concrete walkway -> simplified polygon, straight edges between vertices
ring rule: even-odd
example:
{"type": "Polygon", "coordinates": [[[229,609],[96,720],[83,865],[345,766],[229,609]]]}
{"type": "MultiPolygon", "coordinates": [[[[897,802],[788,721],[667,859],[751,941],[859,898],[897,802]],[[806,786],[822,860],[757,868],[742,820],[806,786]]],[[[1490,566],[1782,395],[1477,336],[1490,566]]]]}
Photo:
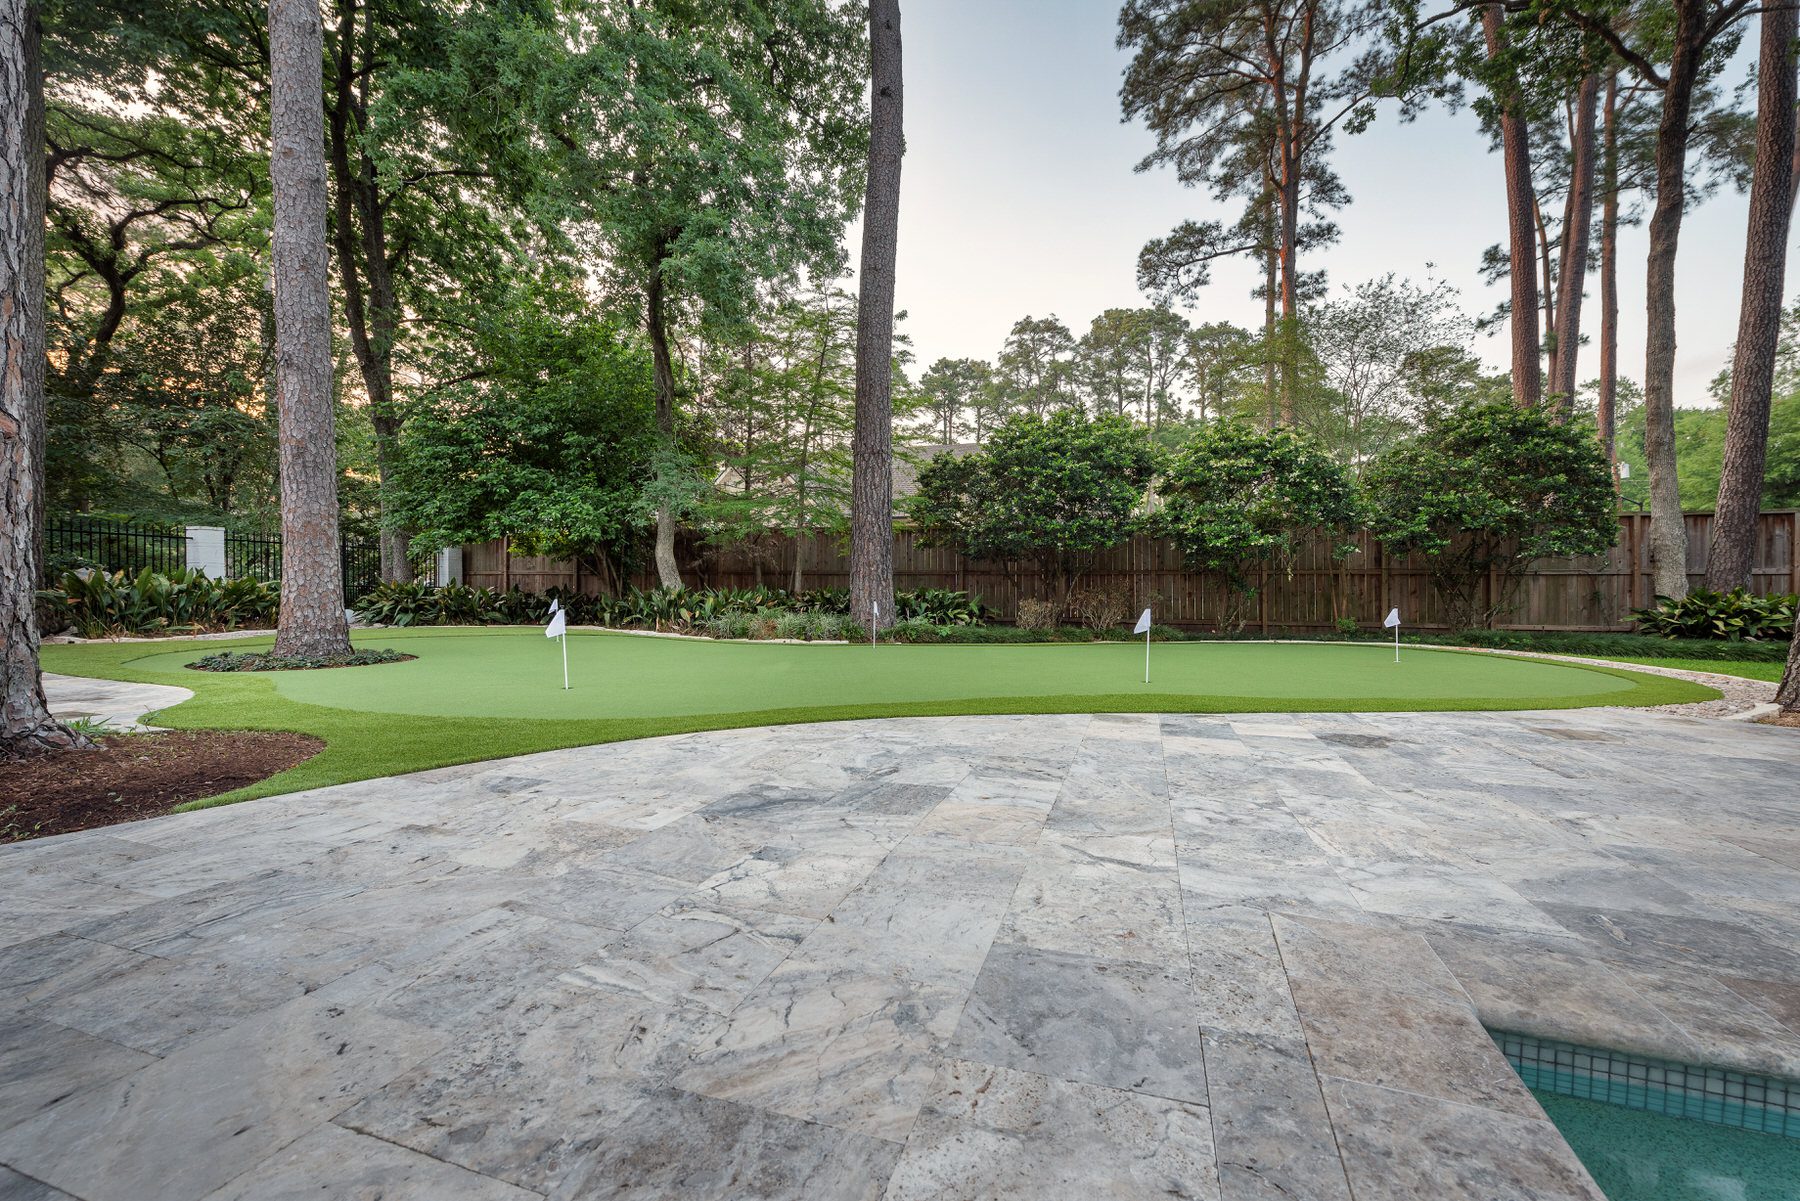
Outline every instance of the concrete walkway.
{"type": "Polygon", "coordinates": [[[127,682],[62,675],[44,672],[42,680],[51,713],[60,720],[90,719],[103,722],[113,733],[157,728],[142,723],[142,719],[191,698],[194,694],[191,690],[177,686],[127,682]]]}
{"type": "Polygon", "coordinates": [[[1598,1200],[1599,1194],[1482,1026],[1800,1076],[1800,739],[1792,730],[1594,709],[1542,714],[988,717],[875,721],[725,732],[565,751],[317,791],[0,849],[0,1197],[126,1201],[273,1198],[1070,1198],[1598,1200]]]}

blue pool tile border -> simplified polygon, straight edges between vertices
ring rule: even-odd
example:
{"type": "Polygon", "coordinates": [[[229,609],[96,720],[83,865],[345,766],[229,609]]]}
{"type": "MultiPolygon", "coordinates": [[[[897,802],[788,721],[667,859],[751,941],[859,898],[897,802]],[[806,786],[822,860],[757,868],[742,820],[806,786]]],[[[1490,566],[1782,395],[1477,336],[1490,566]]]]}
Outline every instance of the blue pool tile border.
{"type": "Polygon", "coordinates": [[[1494,1030],[1490,1034],[1528,1088],[1666,1115],[1800,1139],[1800,1081],[1696,1065],[1494,1030]]]}

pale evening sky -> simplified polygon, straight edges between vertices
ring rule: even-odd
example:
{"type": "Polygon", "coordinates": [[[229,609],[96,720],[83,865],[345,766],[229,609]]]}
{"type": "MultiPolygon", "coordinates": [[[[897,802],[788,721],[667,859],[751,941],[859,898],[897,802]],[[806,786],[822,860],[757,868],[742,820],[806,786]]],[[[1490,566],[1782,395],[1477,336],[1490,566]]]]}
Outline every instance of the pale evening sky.
{"type": "MultiPolygon", "coordinates": [[[[1153,144],[1143,126],[1122,124],[1117,92],[1127,56],[1115,48],[1117,5],[1113,0],[902,0],[907,150],[903,168],[897,294],[918,357],[915,373],[940,356],[992,358],[1017,317],[1056,313],[1078,336],[1103,308],[1146,304],[1135,283],[1135,261],[1143,243],[1189,217],[1235,219],[1236,212],[1179,183],[1166,168],[1138,175],[1132,169],[1153,144]]],[[[1364,135],[1339,137],[1333,161],[1353,199],[1337,216],[1343,238],[1302,265],[1327,269],[1332,290],[1391,271],[1422,281],[1431,272],[1458,287],[1470,314],[1488,313],[1504,294],[1479,279],[1480,252],[1505,237],[1501,163],[1467,109],[1452,114],[1438,109],[1404,125],[1388,109],[1364,135]]],[[[1708,382],[1726,362],[1735,335],[1747,199],[1726,188],[1684,220],[1679,261],[1677,404],[1706,403],[1708,382]]],[[[1621,234],[1621,368],[1634,379],[1642,377],[1644,233],[1640,225],[1621,234]]],[[[1246,263],[1221,265],[1188,317],[1255,326],[1261,305],[1250,296],[1258,268],[1246,263]]],[[[1479,339],[1474,350],[1496,369],[1508,360],[1504,333],[1479,339]]],[[[1597,280],[1591,275],[1584,332],[1597,330],[1597,280]]],[[[1581,377],[1592,378],[1596,353],[1590,344],[1582,351],[1581,377]]]]}

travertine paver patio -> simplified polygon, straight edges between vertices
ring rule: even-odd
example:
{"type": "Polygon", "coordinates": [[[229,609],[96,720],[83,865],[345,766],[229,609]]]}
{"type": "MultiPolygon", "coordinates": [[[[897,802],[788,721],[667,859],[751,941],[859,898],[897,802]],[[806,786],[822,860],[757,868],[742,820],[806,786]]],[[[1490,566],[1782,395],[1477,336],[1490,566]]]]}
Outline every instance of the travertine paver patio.
{"type": "Polygon", "coordinates": [[[1482,1029],[1490,1026],[1791,1075],[1800,1073],[1800,739],[1789,731],[1657,714],[1577,711],[1499,715],[1006,717],[896,720],[724,732],[561,752],[342,787],[0,849],[0,1198],[212,1198],[1040,1198],[1598,1198],[1598,1193],[1482,1029]]]}

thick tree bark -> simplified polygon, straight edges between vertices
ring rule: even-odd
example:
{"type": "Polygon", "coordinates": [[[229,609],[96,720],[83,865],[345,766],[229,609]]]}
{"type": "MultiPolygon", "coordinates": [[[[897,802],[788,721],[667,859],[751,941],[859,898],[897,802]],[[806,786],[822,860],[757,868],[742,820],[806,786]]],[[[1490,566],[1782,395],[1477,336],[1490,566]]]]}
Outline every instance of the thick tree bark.
{"type": "Polygon", "coordinates": [[[1600,80],[1592,73],[1583,79],[1576,95],[1575,123],[1572,132],[1572,173],[1564,220],[1555,309],[1554,357],[1549,389],[1557,413],[1565,420],[1572,412],[1578,377],[1581,314],[1593,214],[1596,167],[1596,129],[1595,112],[1600,80]]]}
{"type": "Polygon", "coordinates": [[[275,654],[315,657],[350,651],[344,608],[333,410],[324,122],[322,98],[322,31],[319,5],[308,0],[269,0],[269,31],[271,66],[271,178],[274,208],[272,237],[283,552],[280,609],[275,654]]]}
{"type": "Polygon", "coordinates": [[[0,0],[0,756],[87,745],[50,716],[41,682],[35,600],[40,562],[45,410],[44,226],[46,201],[44,117],[37,0],[0,0]]]}
{"type": "MultiPolygon", "coordinates": [[[[675,383],[666,323],[661,251],[646,288],[646,321],[652,349],[656,418],[658,428],[667,446],[673,448],[675,440],[675,383]]],[[[672,507],[666,502],[658,506],[655,515],[654,560],[660,588],[671,589],[683,587],[676,553],[676,519],[672,507]]]]}
{"type": "Polygon", "coordinates": [[[871,45],[871,133],[859,278],[853,447],[851,559],[851,613],[867,629],[885,628],[893,623],[892,419],[891,384],[896,252],[901,170],[904,147],[901,18],[898,0],[871,0],[869,20],[871,45]]]}
{"type": "MultiPolygon", "coordinates": [[[[1541,339],[1538,316],[1537,273],[1535,262],[1534,188],[1532,183],[1528,123],[1519,112],[1517,95],[1503,95],[1501,100],[1501,131],[1509,233],[1510,319],[1512,339],[1512,385],[1515,402],[1523,407],[1537,406],[1542,400],[1541,339]]],[[[1483,9],[1483,26],[1489,58],[1499,57],[1506,49],[1503,6],[1493,2],[1483,9]]]]}
{"type": "Polygon", "coordinates": [[[1800,622],[1797,622],[1795,631],[1782,680],[1779,685],[1776,700],[1785,713],[1800,713],[1800,622]]]}
{"type": "Polygon", "coordinates": [[[1767,450],[1775,358],[1779,341],[1796,143],[1796,83],[1794,43],[1800,20],[1790,5],[1764,7],[1760,20],[1756,155],[1750,195],[1744,275],[1724,452],[1707,573],[1707,587],[1720,591],[1750,586],[1767,450]]]}
{"type": "Polygon", "coordinates": [[[1676,258],[1685,198],[1685,170],[1693,92],[1703,56],[1707,13],[1706,0],[1676,0],[1677,22],[1655,149],[1655,203],[1650,221],[1646,279],[1646,343],[1645,392],[1646,460],[1651,502],[1650,539],[1655,593],[1680,600],[1690,590],[1686,572],[1687,538],[1680,499],[1674,427],[1673,378],[1676,347],[1676,258]]]}
{"type": "Polygon", "coordinates": [[[1617,486],[1616,403],[1618,372],[1618,283],[1617,279],[1619,204],[1618,74],[1616,70],[1607,77],[1601,191],[1600,297],[1599,378],[1596,412],[1599,439],[1617,486]]]}

